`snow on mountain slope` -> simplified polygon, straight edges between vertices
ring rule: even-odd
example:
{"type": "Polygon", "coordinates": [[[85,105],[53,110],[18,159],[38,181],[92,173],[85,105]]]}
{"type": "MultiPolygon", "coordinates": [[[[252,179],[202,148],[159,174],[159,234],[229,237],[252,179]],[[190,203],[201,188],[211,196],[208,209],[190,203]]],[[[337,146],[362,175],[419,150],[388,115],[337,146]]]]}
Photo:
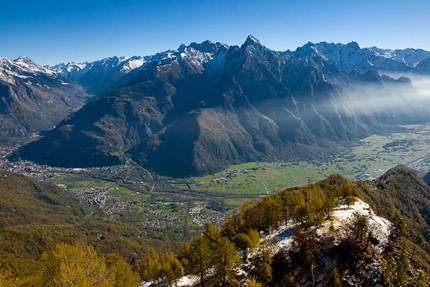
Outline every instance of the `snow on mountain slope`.
{"type": "MultiPolygon", "coordinates": [[[[368,204],[357,198],[353,205],[348,206],[342,199],[339,206],[333,212],[331,220],[326,220],[321,227],[317,228],[317,234],[320,236],[328,233],[331,223],[334,227],[338,232],[343,226],[351,220],[354,214],[362,215],[367,217],[370,231],[371,229],[374,235],[379,241],[381,246],[384,244],[387,238],[391,224],[387,219],[377,216],[368,204]]],[[[275,251],[278,249],[288,250],[291,246],[294,230],[297,227],[297,223],[294,224],[284,225],[261,240],[272,242],[277,237],[277,241],[275,251]]]]}
{"type": "Polygon", "coordinates": [[[430,57],[430,52],[420,49],[414,49],[410,48],[404,49],[397,49],[393,50],[389,49],[381,49],[376,47],[372,47],[367,49],[376,55],[399,62],[404,63],[409,66],[414,67],[419,63],[424,60],[430,57]]]}
{"type": "MultiPolygon", "coordinates": [[[[392,49],[383,49],[376,47],[362,48],[355,42],[344,44],[326,43],[328,42],[313,43],[309,42],[303,46],[298,48],[294,51],[287,51],[283,53],[288,56],[297,55],[304,57],[320,57],[324,60],[336,65],[338,67],[347,71],[357,70],[360,74],[375,69],[384,71],[401,72],[414,72],[417,65],[421,62],[430,58],[430,52],[420,49],[413,49],[411,48],[390,50],[392,49]]],[[[417,72],[421,72],[419,69],[417,72]]]]}
{"type": "Polygon", "coordinates": [[[124,71],[129,72],[133,70],[142,66],[145,62],[144,58],[140,57],[133,57],[129,59],[128,59],[126,63],[122,66],[121,71],[124,71]]]}
{"type": "Polygon", "coordinates": [[[53,66],[52,70],[68,78],[84,87],[88,93],[95,95],[101,95],[120,86],[130,79],[128,75],[151,64],[168,64],[175,61],[184,60],[190,63],[196,71],[203,71],[205,63],[212,62],[218,62],[210,65],[209,69],[214,70],[219,66],[219,62],[223,61],[223,57],[217,56],[214,60],[214,55],[221,49],[227,51],[228,47],[224,44],[207,41],[201,43],[192,43],[188,46],[182,45],[176,50],[170,50],[150,56],[116,57],[112,57],[93,62],[77,63],[64,63],[53,66]]]}
{"type": "Polygon", "coordinates": [[[17,78],[24,79],[35,77],[39,75],[43,75],[47,76],[51,78],[56,78],[57,74],[50,69],[40,66],[36,64],[28,58],[24,57],[20,57],[15,60],[11,60],[5,57],[0,57],[0,79],[10,84],[15,84],[17,78]]]}
{"type": "Polygon", "coordinates": [[[48,68],[36,64],[28,58],[22,57],[15,60],[11,60],[5,57],[0,57],[0,96],[1,100],[0,111],[0,142],[11,142],[20,141],[32,136],[42,130],[51,128],[59,123],[66,116],[71,112],[82,106],[88,96],[81,87],[73,83],[68,79],[48,68]]]}
{"type": "MultiPolygon", "coordinates": [[[[195,286],[195,285],[198,281],[196,276],[184,276],[180,278],[179,278],[176,284],[172,285],[172,287],[188,287],[195,286]]],[[[141,283],[140,287],[148,287],[153,286],[154,283],[152,282],[144,282],[142,283],[141,283]]]]}
{"type": "Polygon", "coordinates": [[[93,62],[78,63],[72,62],[59,64],[52,67],[53,70],[73,80],[77,80],[84,74],[91,72],[95,70],[101,71],[102,70],[104,74],[107,74],[115,72],[120,72],[127,73],[141,66],[146,62],[144,58],[139,56],[135,56],[130,58],[126,57],[115,57],[105,58],[101,60],[93,62]]]}
{"type": "Polygon", "coordinates": [[[182,45],[177,49],[158,53],[154,55],[148,56],[118,57],[112,57],[93,62],[78,63],[72,62],[59,64],[52,67],[53,70],[73,80],[76,80],[84,74],[97,70],[103,70],[105,74],[116,72],[128,73],[135,69],[139,68],[148,63],[159,61],[171,60],[178,57],[190,59],[201,65],[202,65],[213,59],[213,55],[221,48],[228,49],[228,46],[222,43],[213,43],[209,41],[206,41],[202,43],[192,43],[188,46],[182,45]]]}
{"type": "MultiPolygon", "coordinates": [[[[367,217],[369,229],[379,242],[379,247],[383,247],[388,237],[391,224],[389,221],[376,215],[368,204],[357,198],[353,204],[349,206],[342,200],[340,200],[340,204],[334,211],[331,217],[331,221],[327,220],[319,227],[316,230],[318,236],[323,236],[329,233],[330,224],[333,224],[335,230],[341,233],[342,229],[351,221],[355,214],[367,217]]],[[[292,246],[294,229],[300,224],[295,223],[282,226],[268,235],[261,238],[260,242],[276,242],[273,251],[275,253],[281,249],[288,251],[292,246]]],[[[176,286],[181,287],[185,287],[194,286],[199,280],[194,276],[182,276],[178,281],[176,286]]],[[[245,274],[254,267],[249,263],[243,263],[242,267],[238,271],[240,274],[245,274]]],[[[250,259],[259,252],[257,249],[251,251],[248,255],[250,259]]],[[[147,287],[151,286],[151,282],[143,282],[141,287],[147,287]]],[[[372,263],[377,268],[379,263],[372,263]]]]}

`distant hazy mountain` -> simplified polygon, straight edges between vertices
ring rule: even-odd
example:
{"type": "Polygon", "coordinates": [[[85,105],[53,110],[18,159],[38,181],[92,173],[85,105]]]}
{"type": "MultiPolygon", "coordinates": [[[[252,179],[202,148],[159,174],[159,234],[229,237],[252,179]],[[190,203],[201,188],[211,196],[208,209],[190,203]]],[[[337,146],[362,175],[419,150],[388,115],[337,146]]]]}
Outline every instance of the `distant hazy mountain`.
{"type": "Polygon", "coordinates": [[[51,128],[57,124],[67,115],[71,112],[81,107],[88,96],[81,87],[75,84],[68,79],[59,75],[47,68],[37,65],[28,58],[21,57],[13,61],[4,57],[0,57],[0,142],[6,142],[15,141],[26,137],[41,130],[51,128]]]}
{"type": "Polygon", "coordinates": [[[289,51],[283,52],[287,55],[299,55],[303,57],[308,56],[320,57],[332,64],[336,65],[340,70],[351,71],[355,70],[360,73],[364,73],[370,70],[374,70],[392,72],[416,72],[418,73],[430,71],[430,69],[416,69],[414,68],[422,62],[428,62],[430,58],[430,52],[420,49],[411,49],[413,48],[390,50],[392,49],[381,49],[376,47],[366,48],[360,48],[356,42],[352,42],[347,45],[322,42],[316,44],[310,43],[298,48],[294,51],[289,51]]]}
{"type": "Polygon", "coordinates": [[[59,64],[51,68],[58,73],[83,86],[89,94],[98,95],[103,93],[113,88],[117,82],[130,72],[135,69],[142,66],[148,60],[142,57],[137,56],[129,58],[123,57],[120,58],[116,57],[106,58],[95,62],[59,64]]]}
{"type": "Polygon", "coordinates": [[[415,67],[414,71],[418,73],[425,74],[430,74],[430,57],[419,62],[415,67]]]}
{"type": "Polygon", "coordinates": [[[180,52],[194,58],[195,61],[202,62],[208,62],[210,55],[214,53],[212,45],[209,41],[200,44],[194,43],[187,47],[183,44],[177,51],[165,51],[152,56],[135,56],[130,58],[124,57],[119,58],[117,57],[106,58],[95,62],[75,63],[64,63],[53,66],[52,70],[83,86],[87,92],[93,95],[101,95],[124,84],[133,77],[127,75],[135,73],[145,64],[149,65],[151,63],[168,59],[175,53],[180,52]]]}
{"type": "Polygon", "coordinates": [[[355,70],[360,73],[364,73],[370,70],[395,71],[410,71],[411,67],[401,62],[399,62],[391,58],[383,56],[369,49],[361,49],[357,43],[353,42],[346,45],[322,42],[317,44],[310,43],[298,48],[295,52],[288,51],[284,54],[291,56],[298,55],[301,57],[316,57],[321,58],[342,70],[349,72],[355,70]]]}
{"type": "MultiPolygon", "coordinates": [[[[391,72],[407,72],[430,73],[430,66],[427,64],[430,60],[430,52],[420,49],[381,49],[377,47],[365,48],[360,48],[356,42],[352,42],[348,44],[338,44],[323,42],[314,44],[309,42],[293,51],[282,52],[282,54],[290,56],[295,55],[299,55],[302,57],[319,57],[329,62],[334,65],[339,69],[347,72],[355,71],[362,73],[372,70],[391,72]]],[[[61,63],[50,68],[54,71],[83,86],[89,94],[96,95],[101,95],[126,83],[133,76],[126,76],[147,64],[168,58],[175,54],[176,51],[182,50],[205,46],[208,50],[211,43],[207,41],[201,44],[193,43],[188,46],[182,45],[178,50],[162,52],[152,56],[114,57],[106,58],[98,61],[81,63],[61,63]]],[[[201,61],[212,52],[207,50],[202,58],[197,60],[201,61]]],[[[194,51],[201,51],[198,48],[194,51]]],[[[227,45],[222,44],[227,48],[227,45]]]]}
{"type": "Polygon", "coordinates": [[[116,88],[88,104],[77,113],[69,117],[43,138],[22,149],[15,155],[47,164],[61,166],[97,166],[117,164],[131,157],[140,164],[160,174],[175,176],[185,176],[215,172],[234,164],[250,161],[264,161],[283,160],[320,154],[322,148],[329,148],[334,143],[359,139],[376,132],[380,132],[400,124],[414,123],[429,120],[429,114],[424,105],[410,100],[416,92],[409,78],[392,79],[379,71],[409,71],[414,68],[403,63],[377,55],[368,49],[360,49],[356,43],[346,45],[321,43],[316,45],[310,43],[294,52],[279,53],[269,49],[250,35],[241,47],[208,42],[194,44],[146,58],[143,65],[124,76],[116,84],[116,88]]]}
{"type": "Polygon", "coordinates": [[[420,49],[415,49],[409,48],[401,50],[402,49],[389,50],[391,49],[380,49],[376,47],[367,48],[376,55],[380,56],[394,60],[398,62],[404,63],[409,66],[414,67],[419,63],[424,60],[430,58],[430,52],[420,49]]]}

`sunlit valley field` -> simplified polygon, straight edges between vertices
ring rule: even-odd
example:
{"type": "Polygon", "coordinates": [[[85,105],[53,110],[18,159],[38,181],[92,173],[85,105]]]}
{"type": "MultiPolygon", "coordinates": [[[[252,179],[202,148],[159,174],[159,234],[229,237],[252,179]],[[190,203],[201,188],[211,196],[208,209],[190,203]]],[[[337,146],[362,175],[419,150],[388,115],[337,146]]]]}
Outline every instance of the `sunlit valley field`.
{"type": "MultiPolygon", "coordinates": [[[[184,242],[191,240],[191,244],[200,238],[210,236],[211,232],[228,232],[230,225],[255,217],[246,213],[264,210],[270,210],[262,213],[263,218],[284,209],[278,206],[284,202],[293,205],[294,214],[299,211],[293,195],[303,193],[310,197],[309,206],[312,217],[305,216],[306,220],[293,219],[290,224],[275,221],[266,227],[255,225],[256,230],[263,229],[260,233],[261,246],[250,250],[247,258],[240,264],[242,281],[251,280],[246,272],[254,264],[261,264],[258,258],[266,256],[264,249],[275,253],[270,271],[274,274],[273,281],[282,280],[283,269],[298,270],[292,278],[298,281],[307,272],[295,257],[295,251],[286,251],[293,260],[287,266],[280,256],[286,256],[281,249],[294,250],[300,232],[319,239],[314,243],[322,246],[319,256],[309,260],[329,262],[338,266],[348,263],[347,270],[355,270],[356,274],[330,275],[330,268],[319,267],[318,272],[324,278],[325,286],[332,286],[331,280],[362,280],[379,278],[379,269],[363,277],[359,271],[370,267],[360,261],[367,260],[381,264],[384,275],[394,268],[406,268],[400,263],[390,263],[384,252],[403,258],[398,252],[404,239],[397,239],[391,248],[388,244],[391,230],[390,221],[377,216],[373,210],[395,222],[394,208],[399,208],[395,200],[405,201],[395,197],[393,207],[391,201],[381,203],[379,198],[385,190],[401,191],[411,187],[413,195],[406,195],[407,206],[413,205],[408,197],[418,200],[415,194],[420,192],[420,180],[407,169],[399,168],[386,172],[397,165],[404,165],[424,173],[430,168],[428,135],[430,131],[430,125],[419,125],[403,126],[396,133],[371,136],[348,146],[339,147],[339,153],[330,155],[327,161],[260,163],[254,162],[233,166],[217,174],[191,178],[172,178],[159,176],[151,173],[131,161],[123,165],[98,168],[57,168],[38,165],[27,161],[10,162],[3,157],[1,161],[2,169],[31,176],[57,185],[70,195],[74,194],[95,208],[85,210],[85,220],[76,218],[74,224],[40,223],[35,222],[30,227],[20,226],[5,228],[2,232],[5,241],[12,233],[21,238],[11,245],[17,248],[30,236],[45,236],[46,240],[62,240],[67,243],[73,238],[85,238],[102,254],[108,250],[117,250],[127,261],[133,263],[125,278],[133,287],[143,280],[142,286],[152,286],[151,278],[160,278],[150,272],[149,260],[167,260],[168,249],[178,252],[176,256],[195,256],[195,251],[188,251],[183,255],[184,242]],[[349,243],[343,232],[355,228],[356,221],[369,215],[369,239],[374,231],[378,240],[359,243],[360,253],[349,245],[340,254],[335,244],[326,251],[333,235],[340,240],[339,247],[349,243]],[[335,191],[339,198],[340,206],[334,206],[332,217],[312,215],[320,191],[325,194],[324,199],[335,191]],[[357,199],[351,203],[344,198],[351,193],[370,202],[372,206],[357,199]],[[343,177],[361,181],[349,182],[343,177]],[[161,255],[153,256],[154,249],[161,255]],[[125,241],[118,247],[115,242],[125,241]],[[390,270],[385,264],[393,264],[390,270]],[[285,201],[284,196],[292,198],[285,201]]],[[[405,219],[411,231],[409,245],[414,247],[414,260],[407,264],[409,272],[423,284],[429,260],[425,245],[420,243],[420,228],[425,228],[422,221],[411,221],[411,209],[405,219]]],[[[6,253],[3,260],[12,266],[20,277],[31,278],[41,262],[26,256],[15,261],[6,253]]],[[[179,272],[170,279],[162,279],[162,286],[200,284],[195,276],[179,277],[184,273],[179,272]]],[[[60,245],[55,250],[71,248],[77,257],[86,248],[95,253],[94,249],[80,245],[60,245]]],[[[48,203],[60,204],[50,195],[40,198],[48,203]]],[[[316,252],[311,245],[304,245],[300,252],[316,252]]],[[[237,264],[241,261],[232,245],[231,254],[237,264]]],[[[123,257],[105,257],[113,265],[123,257]]],[[[29,248],[41,248],[36,244],[24,243],[29,248]]],[[[10,153],[10,148],[2,148],[3,155],[10,153]]],[[[393,282],[412,279],[397,279],[394,275],[393,282]]],[[[212,252],[217,252],[218,245],[214,245],[212,252]]],[[[259,280],[268,280],[260,273],[259,280]]],[[[51,220],[59,220],[55,214],[51,220]]],[[[216,279],[210,275],[208,281],[216,279]]]]}
{"type": "Polygon", "coordinates": [[[6,27],[0,51],[0,287],[258,287],[427,286],[430,279],[430,51],[422,36],[429,25],[415,25],[416,18],[428,23],[427,4],[372,3],[371,12],[366,5],[347,2],[330,5],[317,1],[311,4],[276,1],[269,4],[251,0],[247,5],[177,2],[161,5],[155,1],[92,1],[48,4],[41,1],[21,7],[25,1],[6,1],[0,11],[0,27],[6,27]],[[391,37],[380,37],[380,31],[392,31],[398,41],[389,41],[391,37]],[[408,23],[395,13],[415,16],[408,23]],[[350,18],[351,10],[362,15],[350,18]],[[395,28],[394,19],[403,29],[395,28]]]}
{"type": "Polygon", "coordinates": [[[410,126],[402,126],[403,131],[390,134],[378,135],[373,135],[353,144],[348,147],[340,147],[338,153],[329,155],[327,161],[295,162],[269,163],[249,163],[230,167],[225,171],[205,177],[193,178],[194,182],[190,185],[192,190],[207,191],[220,191],[228,193],[264,194],[274,192],[284,188],[315,182],[335,173],[342,175],[352,180],[367,180],[376,178],[397,165],[404,165],[426,173],[430,168],[430,125],[412,125],[410,126]]]}
{"type": "Polygon", "coordinates": [[[175,244],[198,233],[201,227],[208,222],[220,224],[226,214],[239,207],[246,201],[253,200],[289,187],[299,186],[316,182],[336,173],[352,180],[367,180],[376,178],[397,165],[404,165],[425,173],[430,169],[430,125],[411,125],[401,127],[399,131],[391,134],[373,135],[348,146],[338,147],[339,152],[328,155],[326,161],[317,160],[308,162],[303,161],[293,162],[253,162],[232,166],[226,170],[215,174],[202,177],[182,178],[171,178],[154,175],[130,161],[125,165],[100,168],[74,168],[70,169],[41,166],[28,162],[12,162],[2,159],[2,169],[21,173],[54,183],[77,195],[91,204],[100,207],[108,218],[134,224],[142,228],[151,238],[168,238],[175,244]]]}

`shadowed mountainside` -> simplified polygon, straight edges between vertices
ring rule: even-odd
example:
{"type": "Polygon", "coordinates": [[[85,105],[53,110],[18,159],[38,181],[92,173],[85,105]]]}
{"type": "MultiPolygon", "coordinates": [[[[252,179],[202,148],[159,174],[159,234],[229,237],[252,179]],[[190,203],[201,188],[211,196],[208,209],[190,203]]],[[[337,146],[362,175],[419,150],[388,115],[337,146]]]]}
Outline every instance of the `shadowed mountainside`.
{"type": "Polygon", "coordinates": [[[408,124],[426,121],[430,117],[422,103],[407,102],[409,97],[416,92],[409,80],[403,77],[396,80],[373,70],[363,74],[344,70],[321,57],[298,53],[288,54],[271,51],[250,35],[241,47],[207,42],[182,46],[178,50],[162,54],[125,76],[120,87],[91,102],[77,113],[69,117],[38,141],[32,143],[17,152],[13,157],[33,160],[47,165],[75,167],[112,165],[125,162],[128,156],[143,166],[159,174],[177,177],[213,173],[234,164],[251,161],[273,161],[320,156],[322,150],[332,148],[336,143],[360,139],[371,134],[397,128],[397,124],[408,124]]]}

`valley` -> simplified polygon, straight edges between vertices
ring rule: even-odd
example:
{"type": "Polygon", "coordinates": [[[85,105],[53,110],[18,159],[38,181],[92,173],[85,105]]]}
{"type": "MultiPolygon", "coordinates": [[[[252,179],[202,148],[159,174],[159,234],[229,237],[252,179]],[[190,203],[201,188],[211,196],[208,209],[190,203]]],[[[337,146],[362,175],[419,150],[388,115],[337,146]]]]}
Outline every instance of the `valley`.
{"type": "Polygon", "coordinates": [[[325,162],[316,160],[308,162],[303,161],[270,163],[249,163],[233,166],[222,172],[209,176],[193,178],[194,182],[190,185],[193,190],[218,191],[241,194],[256,194],[263,195],[267,192],[272,193],[286,187],[292,187],[315,182],[335,173],[340,174],[352,180],[370,180],[379,177],[389,169],[397,165],[404,165],[425,173],[430,170],[430,150],[429,143],[430,125],[415,125],[403,126],[404,131],[383,135],[373,135],[348,146],[339,148],[339,153],[329,156],[325,162]]]}
{"type": "Polygon", "coordinates": [[[108,167],[88,168],[62,168],[40,165],[27,161],[10,162],[5,157],[15,149],[9,146],[1,148],[0,168],[11,172],[25,174],[46,182],[53,182],[78,196],[92,205],[100,207],[108,218],[135,225],[142,229],[151,238],[169,238],[173,244],[198,233],[202,226],[209,221],[215,225],[221,223],[226,214],[239,207],[246,201],[255,199],[288,187],[298,186],[319,181],[334,173],[338,173],[352,180],[367,180],[379,177],[389,169],[399,164],[407,165],[424,173],[430,169],[429,147],[430,143],[430,124],[402,126],[402,130],[394,133],[382,135],[373,135],[348,146],[339,147],[339,152],[326,157],[326,160],[283,162],[253,162],[232,166],[221,172],[203,177],[181,178],[171,178],[152,174],[130,160],[126,164],[108,167]]]}
{"type": "Polygon", "coordinates": [[[424,36],[430,23],[428,2],[376,1],[369,3],[306,1],[252,1],[244,3],[189,1],[23,1],[3,1],[0,16],[2,40],[0,55],[0,287],[257,287],[430,286],[430,45],[424,36]]]}
{"type": "MultiPolygon", "coordinates": [[[[123,256],[144,279],[152,277],[142,273],[144,254],[150,255],[152,246],[159,252],[180,250],[180,242],[197,240],[208,226],[226,226],[236,216],[248,208],[257,212],[251,217],[267,219],[254,221],[259,232],[268,232],[270,219],[279,207],[277,198],[282,194],[288,197],[284,202],[298,221],[309,226],[322,220],[325,212],[346,197],[361,196],[391,221],[394,217],[393,210],[404,206],[395,200],[382,198],[386,193],[372,194],[376,190],[391,188],[386,178],[393,174],[392,168],[400,164],[426,173],[430,168],[430,106],[425,85],[427,68],[419,71],[412,65],[397,59],[384,57],[353,42],[348,44],[308,43],[295,51],[277,52],[266,47],[250,34],[241,47],[209,42],[194,43],[148,57],[108,58],[91,63],[71,63],[48,68],[39,66],[27,58],[0,60],[4,91],[8,91],[3,110],[10,122],[16,124],[15,118],[23,121],[21,126],[5,124],[4,141],[0,141],[0,170],[5,170],[3,191],[6,196],[1,209],[9,211],[2,221],[15,227],[4,231],[3,242],[9,242],[9,233],[18,232],[21,239],[33,232],[38,239],[29,250],[53,248],[55,242],[71,243],[73,237],[83,239],[105,255],[113,251],[123,256]],[[26,99],[40,94],[45,103],[35,115],[42,115],[51,107],[51,89],[71,96],[72,102],[66,102],[60,114],[42,118],[36,127],[28,124],[36,122],[28,111],[35,103],[26,99]],[[40,215],[34,219],[32,212],[41,204],[40,215]],[[67,221],[61,213],[78,215],[67,221]],[[65,200],[69,198],[76,208],[72,210],[65,200]],[[14,134],[24,128],[28,133],[14,134]],[[46,90],[37,90],[46,82],[46,90]],[[396,208],[386,206],[392,201],[396,208]],[[30,76],[34,81],[22,81],[30,76]],[[387,76],[394,72],[402,75],[387,76]],[[325,190],[321,198],[320,188],[325,190]]],[[[414,172],[402,167],[395,172],[393,191],[398,189],[397,179],[410,173],[417,189],[426,192],[428,188],[414,172]]],[[[425,217],[428,205],[419,192],[409,200],[422,208],[425,217]]],[[[421,222],[413,230],[412,240],[419,242],[416,230],[427,225],[421,222]]],[[[229,228],[229,239],[240,245],[233,229],[229,228]]],[[[41,252],[36,252],[29,262],[35,265],[41,252]]],[[[25,242],[13,241],[16,249],[23,248],[25,242]]],[[[419,218],[421,213],[408,214],[409,218],[419,218]]],[[[413,189],[398,198],[408,197],[413,189]]],[[[424,263],[416,265],[429,270],[424,263]]],[[[419,255],[428,263],[430,258],[419,255]]]]}

